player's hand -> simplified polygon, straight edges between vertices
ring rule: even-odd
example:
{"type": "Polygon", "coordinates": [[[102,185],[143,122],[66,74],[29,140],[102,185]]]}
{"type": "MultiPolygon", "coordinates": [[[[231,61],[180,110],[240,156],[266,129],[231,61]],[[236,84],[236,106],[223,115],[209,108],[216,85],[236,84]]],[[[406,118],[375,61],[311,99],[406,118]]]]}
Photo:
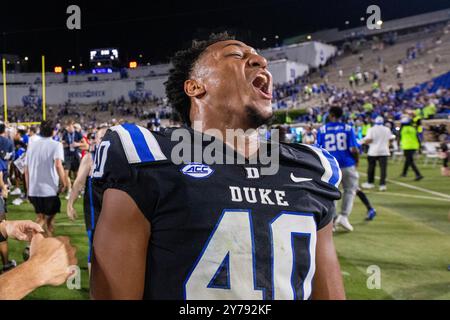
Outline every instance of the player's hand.
{"type": "Polygon", "coordinates": [[[7,236],[10,238],[22,241],[31,241],[35,234],[45,232],[40,225],[36,223],[29,220],[25,220],[23,221],[4,221],[5,229],[7,236]]]}
{"type": "Polygon", "coordinates": [[[59,193],[63,193],[66,192],[67,188],[67,187],[64,183],[60,188],[59,193]]]}
{"type": "Polygon", "coordinates": [[[68,218],[72,221],[75,221],[77,217],[77,213],[75,209],[71,206],[68,205],[67,208],[67,214],[68,218]]]}
{"type": "Polygon", "coordinates": [[[77,265],[76,248],[71,245],[69,237],[44,238],[42,234],[36,234],[31,241],[30,254],[30,263],[34,264],[42,284],[47,285],[58,286],[64,283],[72,273],[68,267],[77,265]]]}

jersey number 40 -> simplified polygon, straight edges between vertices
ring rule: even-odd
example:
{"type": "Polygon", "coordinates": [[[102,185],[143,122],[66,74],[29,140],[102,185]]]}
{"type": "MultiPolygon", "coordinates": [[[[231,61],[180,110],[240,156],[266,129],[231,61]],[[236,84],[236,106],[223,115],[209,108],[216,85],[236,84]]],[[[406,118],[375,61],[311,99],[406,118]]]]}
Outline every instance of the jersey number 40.
{"type": "MultiPolygon", "coordinates": [[[[215,228],[208,240],[202,253],[185,283],[185,299],[192,300],[212,299],[219,300],[239,299],[246,300],[260,300],[264,298],[263,289],[258,289],[256,283],[256,267],[254,233],[250,210],[224,210],[215,228]],[[227,284],[221,287],[213,286],[214,280],[224,265],[228,270],[227,284]]],[[[272,298],[282,300],[292,300],[297,298],[294,282],[295,263],[294,238],[300,236],[309,238],[309,249],[310,263],[308,272],[302,284],[303,299],[307,299],[311,296],[312,282],[315,270],[316,225],[313,215],[288,212],[282,212],[268,225],[270,236],[271,250],[272,298]]]]}

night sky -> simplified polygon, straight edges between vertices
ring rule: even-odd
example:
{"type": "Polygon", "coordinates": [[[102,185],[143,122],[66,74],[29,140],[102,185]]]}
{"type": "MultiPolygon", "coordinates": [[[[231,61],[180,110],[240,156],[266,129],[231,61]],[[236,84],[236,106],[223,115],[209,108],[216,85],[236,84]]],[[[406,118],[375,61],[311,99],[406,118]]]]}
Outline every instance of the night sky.
{"type": "Polygon", "coordinates": [[[167,62],[173,52],[187,45],[192,38],[205,37],[212,31],[231,30],[242,39],[257,48],[276,44],[276,34],[282,39],[288,37],[332,27],[344,28],[346,19],[350,21],[350,27],[363,25],[359,18],[365,15],[367,5],[378,4],[381,8],[383,21],[450,7],[449,0],[327,0],[275,0],[206,1],[198,0],[175,1],[171,0],[121,1],[114,0],[106,1],[97,0],[83,1],[18,1],[10,0],[0,5],[0,52],[16,54],[29,57],[29,71],[37,70],[40,54],[46,54],[49,68],[55,65],[69,66],[68,59],[73,59],[72,64],[87,63],[90,49],[96,48],[113,47],[119,48],[122,61],[136,59],[143,63],[167,62]],[[69,31],[66,27],[66,9],[71,3],[81,6],[82,29],[78,31],[69,31]],[[262,42],[263,37],[267,38],[266,43],[262,42]],[[138,59],[140,53],[144,58],[138,59]]]}

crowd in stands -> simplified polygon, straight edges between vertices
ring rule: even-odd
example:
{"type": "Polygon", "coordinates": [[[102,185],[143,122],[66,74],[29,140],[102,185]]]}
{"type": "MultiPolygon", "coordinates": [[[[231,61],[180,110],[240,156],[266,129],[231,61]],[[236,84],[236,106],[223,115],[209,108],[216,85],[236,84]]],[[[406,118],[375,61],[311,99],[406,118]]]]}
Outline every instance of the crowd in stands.
{"type": "MultiPolygon", "coordinates": [[[[170,119],[172,114],[171,108],[167,104],[167,99],[154,97],[127,101],[123,97],[110,101],[99,101],[92,105],[80,105],[69,100],[63,105],[55,106],[51,105],[47,106],[46,113],[46,118],[52,120],[59,121],[67,119],[74,119],[81,124],[92,125],[96,123],[103,122],[116,117],[119,118],[123,117],[129,119],[133,119],[137,121],[149,121],[153,119],[170,119]]],[[[42,121],[42,107],[33,107],[30,105],[26,104],[22,107],[9,108],[8,113],[8,122],[13,123],[21,123],[38,122],[42,121]]]]}

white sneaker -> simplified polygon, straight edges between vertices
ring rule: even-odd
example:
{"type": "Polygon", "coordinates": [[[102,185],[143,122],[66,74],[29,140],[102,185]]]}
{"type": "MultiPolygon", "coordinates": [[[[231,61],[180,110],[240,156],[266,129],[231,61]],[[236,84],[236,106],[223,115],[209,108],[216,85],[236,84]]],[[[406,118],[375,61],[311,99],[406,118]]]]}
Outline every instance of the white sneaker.
{"type": "Polygon", "coordinates": [[[382,192],[387,191],[387,189],[386,185],[380,185],[379,187],[379,191],[382,192]]]}
{"type": "Polygon", "coordinates": [[[21,188],[18,188],[14,189],[11,193],[10,191],[10,195],[17,196],[17,195],[21,195],[22,193],[20,189],[21,188]]]}
{"type": "Polygon", "coordinates": [[[376,186],[373,184],[367,183],[363,183],[362,186],[363,189],[372,189],[376,186]]]}
{"type": "Polygon", "coordinates": [[[24,201],[20,198],[17,198],[13,200],[12,203],[12,204],[17,206],[21,205],[24,201]]]}
{"type": "Polygon", "coordinates": [[[348,217],[341,215],[340,214],[337,218],[335,223],[336,227],[339,225],[343,227],[346,230],[350,232],[354,230],[353,226],[350,223],[348,219],[348,217]]]}

